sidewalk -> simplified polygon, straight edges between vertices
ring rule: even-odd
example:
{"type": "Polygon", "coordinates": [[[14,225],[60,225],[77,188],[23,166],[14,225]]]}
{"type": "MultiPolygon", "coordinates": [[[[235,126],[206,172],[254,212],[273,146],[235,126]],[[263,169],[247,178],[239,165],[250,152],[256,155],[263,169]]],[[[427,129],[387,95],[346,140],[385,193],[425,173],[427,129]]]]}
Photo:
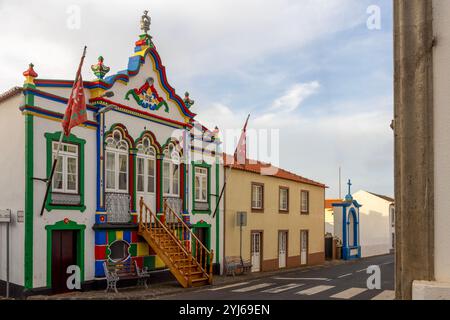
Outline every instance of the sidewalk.
{"type": "MultiPolygon", "coordinates": [[[[137,300],[164,299],[165,296],[173,295],[179,293],[193,291],[201,289],[202,287],[184,289],[175,280],[173,281],[152,285],[150,278],[149,289],[143,289],[136,287],[118,288],[119,293],[110,292],[106,293],[102,290],[93,291],[77,292],[48,296],[37,295],[28,297],[27,300],[137,300]]],[[[326,261],[323,265],[302,267],[268,272],[255,273],[251,273],[234,277],[232,276],[215,276],[213,286],[219,286],[236,283],[244,281],[250,281],[273,276],[300,270],[321,269],[343,264],[352,264],[356,261],[345,261],[339,260],[337,261],[326,261]]]]}

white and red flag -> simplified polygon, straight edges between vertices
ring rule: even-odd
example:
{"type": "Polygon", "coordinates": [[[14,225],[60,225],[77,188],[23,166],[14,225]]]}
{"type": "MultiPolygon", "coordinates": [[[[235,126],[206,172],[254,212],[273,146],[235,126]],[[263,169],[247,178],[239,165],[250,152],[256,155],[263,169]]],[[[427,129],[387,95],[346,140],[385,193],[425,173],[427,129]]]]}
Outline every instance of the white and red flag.
{"type": "Polygon", "coordinates": [[[69,136],[71,129],[87,121],[86,102],[84,91],[83,82],[81,74],[81,70],[85,55],[86,47],[79,66],[79,67],[72,91],[62,123],[62,127],[64,131],[64,136],[69,136]]]}
{"type": "Polygon", "coordinates": [[[237,146],[235,151],[234,158],[236,164],[241,164],[245,165],[246,163],[247,156],[246,155],[247,151],[246,138],[246,131],[250,115],[249,115],[242,130],[242,132],[237,146]]]}
{"type": "Polygon", "coordinates": [[[247,118],[244,126],[237,146],[234,153],[233,159],[235,163],[228,163],[228,157],[224,157],[224,166],[228,166],[228,173],[224,172],[224,183],[217,202],[216,207],[212,216],[214,219],[219,207],[219,205],[224,193],[228,179],[231,174],[231,170],[234,164],[239,164],[245,165],[247,157],[246,154],[246,131],[248,123],[250,117],[250,113],[247,118]]]}

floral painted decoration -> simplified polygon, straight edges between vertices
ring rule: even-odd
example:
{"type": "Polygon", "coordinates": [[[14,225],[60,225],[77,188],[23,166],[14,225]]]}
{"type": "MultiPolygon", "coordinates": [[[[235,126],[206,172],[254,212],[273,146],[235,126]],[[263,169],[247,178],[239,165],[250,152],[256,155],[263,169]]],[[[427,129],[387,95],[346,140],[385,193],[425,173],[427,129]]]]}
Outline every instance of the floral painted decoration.
{"type": "Polygon", "coordinates": [[[167,102],[161,97],[160,97],[154,86],[154,78],[148,78],[144,84],[138,89],[133,89],[128,91],[125,97],[126,100],[130,100],[129,95],[133,96],[137,104],[145,108],[152,110],[152,111],[157,110],[164,106],[166,114],[170,111],[167,102]]]}

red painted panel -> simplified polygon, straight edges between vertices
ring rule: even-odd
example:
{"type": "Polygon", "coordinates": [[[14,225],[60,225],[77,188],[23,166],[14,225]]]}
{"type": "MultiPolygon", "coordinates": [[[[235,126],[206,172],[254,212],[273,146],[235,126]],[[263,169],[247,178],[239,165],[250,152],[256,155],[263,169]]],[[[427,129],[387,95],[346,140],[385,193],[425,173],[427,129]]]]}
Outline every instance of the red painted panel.
{"type": "Polygon", "coordinates": [[[161,166],[162,164],[160,159],[157,159],[156,162],[156,213],[162,212],[161,211],[161,205],[160,201],[162,189],[161,182],[161,166]]]}
{"type": "Polygon", "coordinates": [[[104,245],[96,245],[95,248],[95,256],[96,260],[105,260],[106,258],[106,246],[104,245]]]}
{"type": "Polygon", "coordinates": [[[135,260],[139,268],[143,268],[144,260],[144,258],[142,257],[134,257],[131,259],[135,260]]]}

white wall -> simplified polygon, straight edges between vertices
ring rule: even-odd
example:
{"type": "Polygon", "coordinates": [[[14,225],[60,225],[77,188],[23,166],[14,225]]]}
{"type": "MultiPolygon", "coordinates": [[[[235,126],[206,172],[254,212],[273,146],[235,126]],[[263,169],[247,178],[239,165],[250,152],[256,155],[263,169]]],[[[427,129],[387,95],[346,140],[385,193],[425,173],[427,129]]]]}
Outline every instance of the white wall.
{"type": "Polygon", "coordinates": [[[359,191],[353,194],[353,198],[362,206],[360,209],[360,235],[361,253],[362,257],[366,257],[387,254],[391,251],[391,231],[389,210],[391,202],[388,201],[364,191],[359,191]]]}
{"type": "MultiPolygon", "coordinates": [[[[40,182],[34,182],[34,203],[33,266],[33,286],[38,288],[47,286],[47,232],[45,226],[54,224],[67,218],[72,221],[86,226],[85,233],[85,246],[84,250],[85,258],[84,262],[85,272],[85,281],[94,280],[94,245],[95,241],[92,227],[95,222],[96,204],[96,131],[80,127],[74,127],[71,133],[82,139],[86,140],[85,150],[85,204],[87,209],[83,212],[68,210],[56,210],[49,212],[45,211],[42,217],[39,215],[45,192],[45,184],[40,182]]],[[[45,133],[52,133],[61,131],[61,124],[58,122],[36,117],[34,119],[34,177],[46,177],[46,168],[47,154],[45,133]]]]}
{"type": "Polygon", "coordinates": [[[437,281],[450,282],[450,188],[450,87],[450,1],[446,0],[433,0],[433,27],[435,35],[437,38],[437,45],[434,50],[433,62],[434,64],[434,118],[435,162],[435,215],[434,219],[435,227],[435,276],[437,281]]]}
{"type": "MultiPolygon", "coordinates": [[[[18,210],[24,211],[25,183],[25,177],[24,173],[25,163],[25,150],[24,146],[25,136],[25,131],[24,118],[18,108],[24,97],[20,95],[0,103],[0,148],[1,152],[0,161],[0,209],[11,209],[14,217],[18,210]]],[[[10,227],[10,239],[11,243],[10,250],[10,281],[16,284],[24,285],[24,223],[13,223],[10,227]]],[[[0,280],[6,280],[6,224],[0,224],[0,280]]]]}
{"type": "Polygon", "coordinates": [[[333,235],[334,235],[334,224],[333,209],[325,209],[325,233],[329,233],[333,235]]]}

